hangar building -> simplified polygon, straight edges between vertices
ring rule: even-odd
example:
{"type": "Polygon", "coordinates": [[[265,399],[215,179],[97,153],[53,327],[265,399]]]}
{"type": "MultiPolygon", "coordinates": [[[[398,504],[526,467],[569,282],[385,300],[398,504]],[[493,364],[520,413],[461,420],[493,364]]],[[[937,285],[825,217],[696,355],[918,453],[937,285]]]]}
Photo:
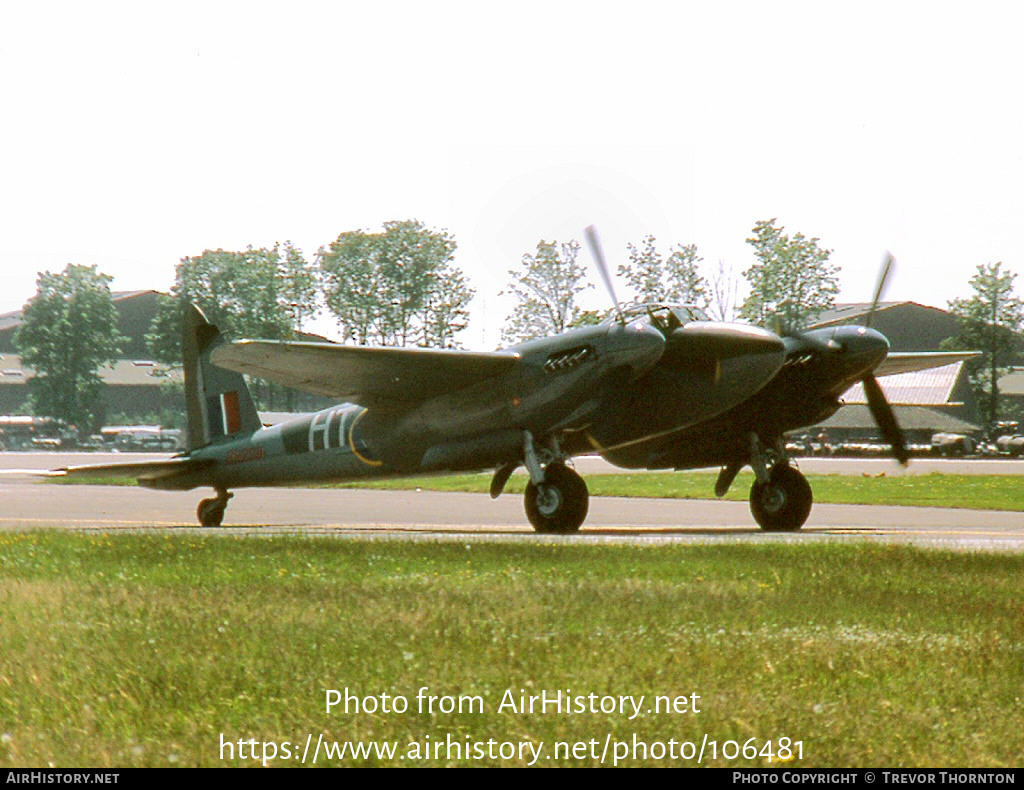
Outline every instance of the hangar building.
{"type": "MultiPolygon", "coordinates": [[[[149,359],[145,338],[157,310],[158,291],[113,292],[112,297],[118,312],[118,329],[127,340],[123,351],[124,357],[101,369],[100,374],[106,385],[103,400],[104,411],[109,416],[121,414],[140,417],[159,413],[166,406],[167,396],[160,386],[169,379],[180,379],[180,372],[155,363],[149,359]]],[[[14,337],[21,324],[21,310],[0,315],[0,414],[25,414],[29,394],[26,382],[35,372],[24,367],[14,345],[14,337]]]]}

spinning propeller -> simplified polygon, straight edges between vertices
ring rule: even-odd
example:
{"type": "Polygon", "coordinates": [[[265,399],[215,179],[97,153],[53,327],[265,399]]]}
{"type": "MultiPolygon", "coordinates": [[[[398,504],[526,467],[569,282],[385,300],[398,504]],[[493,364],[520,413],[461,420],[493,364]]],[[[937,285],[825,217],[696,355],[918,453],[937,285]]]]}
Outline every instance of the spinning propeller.
{"type": "MultiPolygon", "coordinates": [[[[904,467],[910,458],[904,436],[891,406],[887,401],[880,385],[872,371],[868,370],[861,378],[867,404],[885,442],[891,446],[894,458],[904,467]]],[[[871,330],[873,318],[886,287],[895,262],[892,255],[886,251],[880,271],[872,302],[863,326],[882,343],[882,336],[871,330]]],[[[835,337],[825,340],[806,331],[783,331],[781,334],[798,340],[816,351],[823,353],[841,353],[851,350],[835,337]]]]}
{"type": "Polygon", "coordinates": [[[638,377],[655,365],[661,359],[666,347],[666,336],[652,325],[638,323],[627,332],[625,319],[615,293],[608,265],[595,227],[591,225],[585,229],[585,235],[603,282],[613,302],[619,325],[609,334],[610,342],[624,359],[630,359],[629,363],[634,378],[638,377]]]}
{"type": "MultiPolygon", "coordinates": [[[[904,435],[897,421],[892,408],[885,398],[884,394],[874,374],[869,370],[861,379],[869,408],[881,432],[883,438],[892,448],[894,457],[903,466],[907,465],[909,457],[904,435]]],[[[872,304],[864,325],[870,329],[873,318],[895,261],[892,255],[887,251],[883,260],[872,304]]]]}
{"type": "Polygon", "coordinates": [[[610,296],[620,323],[625,323],[620,305],[615,293],[610,272],[596,228],[591,224],[585,228],[584,233],[592,255],[596,263],[603,282],[610,296]]]}

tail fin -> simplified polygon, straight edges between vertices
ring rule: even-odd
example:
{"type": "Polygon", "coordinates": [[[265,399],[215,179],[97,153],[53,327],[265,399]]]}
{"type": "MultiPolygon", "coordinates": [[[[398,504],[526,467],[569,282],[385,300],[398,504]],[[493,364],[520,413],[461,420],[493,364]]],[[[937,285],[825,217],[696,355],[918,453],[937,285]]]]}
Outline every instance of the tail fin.
{"type": "Polygon", "coordinates": [[[237,435],[250,434],[263,427],[247,386],[241,374],[216,367],[209,360],[213,349],[226,342],[215,325],[211,324],[196,306],[189,304],[185,309],[183,324],[182,347],[184,377],[188,422],[188,451],[237,435]]]}

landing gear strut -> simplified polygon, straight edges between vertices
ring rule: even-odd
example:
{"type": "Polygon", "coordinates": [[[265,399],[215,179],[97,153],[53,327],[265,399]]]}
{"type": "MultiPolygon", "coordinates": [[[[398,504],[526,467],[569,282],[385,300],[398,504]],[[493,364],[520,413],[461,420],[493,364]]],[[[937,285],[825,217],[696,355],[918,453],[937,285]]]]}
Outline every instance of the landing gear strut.
{"type": "Polygon", "coordinates": [[[553,443],[553,449],[541,451],[549,457],[547,465],[543,466],[534,445],[532,435],[524,431],[524,462],[530,474],[530,480],[525,493],[525,509],[529,520],[538,533],[549,534],[569,534],[577,532],[586,518],[589,505],[589,493],[585,482],[576,472],[565,466],[557,445],[553,443]]]}
{"type": "Polygon", "coordinates": [[[795,531],[801,528],[810,514],[813,498],[810,486],[801,472],[789,465],[788,459],[780,442],[772,466],[768,467],[769,458],[755,435],[751,442],[751,465],[755,472],[756,479],[751,488],[749,501],[752,515],[764,531],[795,531]]]}
{"type": "Polygon", "coordinates": [[[216,497],[204,499],[200,502],[197,508],[197,517],[201,526],[206,527],[219,527],[223,520],[228,501],[234,495],[224,490],[218,489],[216,497]]]}

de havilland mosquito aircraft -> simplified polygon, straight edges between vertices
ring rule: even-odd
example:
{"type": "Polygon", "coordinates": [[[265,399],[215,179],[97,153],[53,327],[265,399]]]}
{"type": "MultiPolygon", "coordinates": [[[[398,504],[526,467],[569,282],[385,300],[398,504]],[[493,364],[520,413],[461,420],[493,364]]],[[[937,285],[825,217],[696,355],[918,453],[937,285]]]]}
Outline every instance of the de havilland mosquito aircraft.
{"type": "MultiPolygon", "coordinates": [[[[497,497],[516,468],[524,465],[530,477],[524,500],[527,517],[538,533],[573,533],[583,524],[589,507],[586,483],[567,463],[574,456],[597,452],[616,465],[639,468],[724,467],[715,492],[721,497],[743,465],[750,464],[757,475],[749,497],[754,518],[766,530],[799,530],[809,514],[812,494],[804,477],[788,463],[782,444],[783,432],[823,420],[840,406],[839,396],[854,382],[863,381],[877,421],[903,461],[903,439],[872,373],[887,360],[888,340],[868,327],[845,327],[811,331],[785,338],[745,324],[710,322],[699,308],[675,305],[618,307],[601,325],[583,327],[495,352],[365,347],[326,343],[250,340],[228,342],[194,305],[185,308],[182,341],[188,424],[187,451],[175,457],[149,462],[69,467],[60,474],[135,476],[142,486],[170,491],[212,486],[217,495],[201,501],[196,512],[202,526],[220,526],[233,489],[332,480],[494,470],[490,496],[497,497]],[[263,428],[242,374],[248,374],[337,399],[341,405],[263,428]]],[[[597,237],[590,228],[587,237],[614,302],[614,293],[597,237]]]]}

